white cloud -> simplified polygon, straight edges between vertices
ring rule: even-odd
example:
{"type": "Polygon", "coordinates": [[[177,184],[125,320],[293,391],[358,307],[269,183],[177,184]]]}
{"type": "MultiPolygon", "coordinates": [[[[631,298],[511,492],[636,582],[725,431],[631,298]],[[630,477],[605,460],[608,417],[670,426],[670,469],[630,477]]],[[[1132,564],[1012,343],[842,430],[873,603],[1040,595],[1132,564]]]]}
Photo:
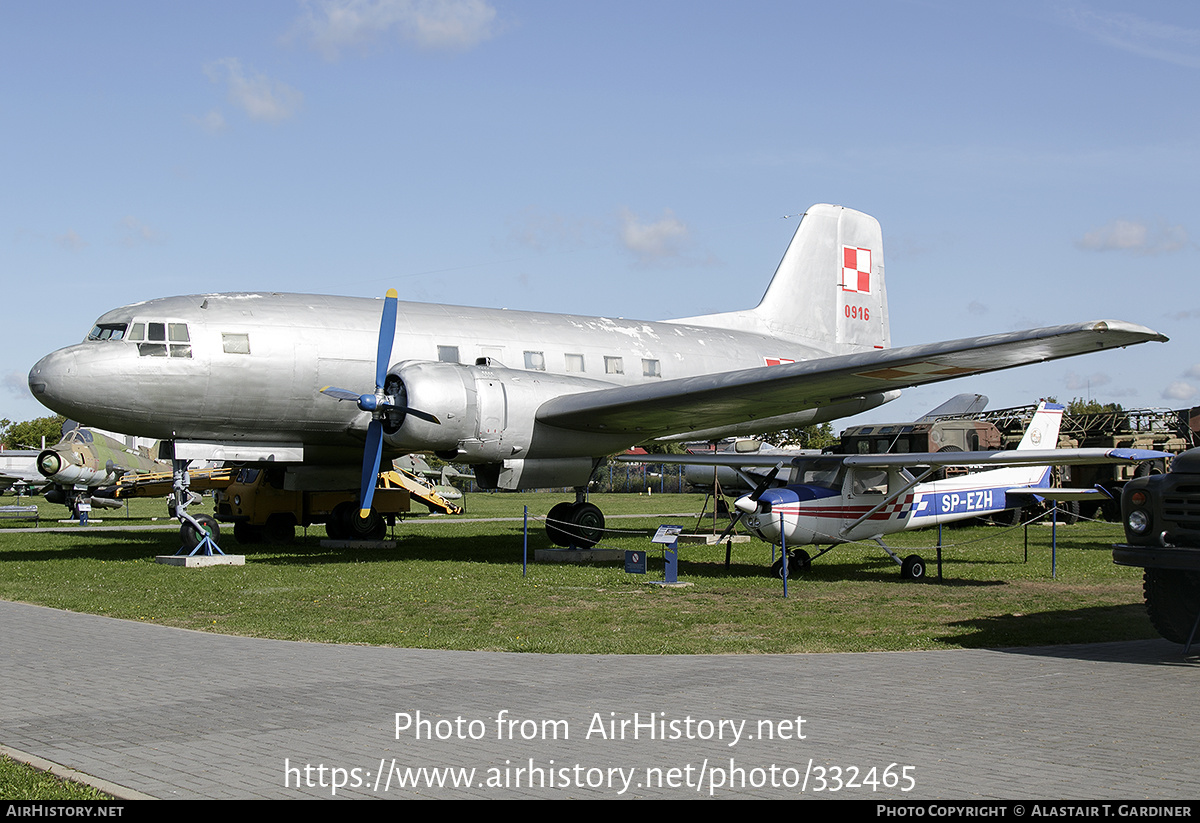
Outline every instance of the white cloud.
{"type": "Polygon", "coordinates": [[[120,241],[123,246],[131,247],[143,244],[151,244],[159,241],[160,237],[158,232],[132,216],[126,216],[120,222],[121,229],[125,232],[120,241]]]}
{"type": "Polygon", "coordinates": [[[206,131],[214,134],[225,130],[227,124],[223,114],[218,109],[213,109],[201,117],[191,117],[190,119],[201,126],[206,131]]]}
{"type": "Polygon", "coordinates": [[[1186,230],[1180,225],[1167,225],[1163,220],[1151,225],[1144,221],[1117,219],[1087,234],[1075,243],[1078,248],[1096,251],[1126,251],[1141,255],[1152,255],[1176,251],[1190,245],[1186,230]]]}
{"type": "Polygon", "coordinates": [[[304,99],[301,92],[281,82],[272,80],[263,74],[246,75],[238,58],[222,58],[206,66],[205,71],[212,81],[226,83],[230,102],[242,109],[251,119],[272,122],[277,122],[293,116],[299,109],[304,99]]]}
{"type": "Polygon", "coordinates": [[[69,230],[65,233],[54,237],[54,242],[60,247],[73,252],[78,252],[88,245],[74,230],[69,230]]]}
{"type": "Polygon", "coordinates": [[[1184,376],[1190,378],[1196,379],[1200,379],[1200,364],[1195,364],[1186,371],[1184,376]]]}
{"type": "Polygon", "coordinates": [[[1102,373],[1094,373],[1090,375],[1080,375],[1073,372],[1068,372],[1065,379],[1065,385],[1069,390],[1074,391],[1092,389],[1106,385],[1111,382],[1111,378],[1108,374],[1102,373]]]}
{"type": "Polygon", "coordinates": [[[1146,57],[1189,68],[1200,68],[1200,31],[1171,24],[1157,22],[1134,14],[1102,11],[1074,6],[1064,8],[1064,18],[1067,24],[1108,45],[1146,57]]]}
{"type": "Polygon", "coordinates": [[[1196,389],[1191,385],[1183,381],[1174,381],[1163,390],[1162,395],[1163,399],[1185,401],[1189,400],[1197,394],[1196,389]]]}
{"type": "Polygon", "coordinates": [[[644,224],[630,209],[622,209],[619,214],[620,222],[620,235],[623,245],[637,256],[641,262],[647,263],[680,256],[680,243],[687,239],[688,227],[676,217],[670,209],[664,209],[662,218],[654,222],[644,224]]]}
{"type": "Polygon", "coordinates": [[[305,12],[294,28],[307,37],[312,45],[328,59],[336,59],[342,50],[348,48],[365,48],[377,39],[390,34],[421,48],[447,50],[467,50],[496,35],[496,11],[487,0],[307,0],[305,12]]]}
{"type": "Polygon", "coordinates": [[[14,371],[8,373],[4,376],[3,383],[6,390],[13,395],[24,398],[30,396],[30,392],[28,384],[28,374],[24,372],[14,371]]]}

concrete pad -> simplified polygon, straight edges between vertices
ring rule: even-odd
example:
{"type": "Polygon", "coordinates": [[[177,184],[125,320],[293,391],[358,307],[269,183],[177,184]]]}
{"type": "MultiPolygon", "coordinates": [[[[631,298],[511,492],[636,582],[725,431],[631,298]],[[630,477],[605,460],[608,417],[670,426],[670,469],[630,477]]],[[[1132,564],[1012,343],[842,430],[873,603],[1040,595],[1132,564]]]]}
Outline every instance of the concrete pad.
{"type": "Polygon", "coordinates": [[[172,555],[156,556],[155,561],[160,564],[192,568],[226,565],[239,566],[245,565],[245,555],[196,555],[192,556],[172,555]]]}

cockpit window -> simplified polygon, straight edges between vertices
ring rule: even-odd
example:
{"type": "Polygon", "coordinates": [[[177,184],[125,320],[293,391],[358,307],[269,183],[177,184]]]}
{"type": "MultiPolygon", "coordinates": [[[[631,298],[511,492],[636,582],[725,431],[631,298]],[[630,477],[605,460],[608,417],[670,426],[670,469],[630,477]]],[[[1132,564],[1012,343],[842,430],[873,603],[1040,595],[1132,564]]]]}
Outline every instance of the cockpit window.
{"type": "Polygon", "coordinates": [[[113,323],[111,324],[99,324],[94,327],[87,337],[88,340],[122,340],[127,329],[127,324],[121,323],[113,323]]]}

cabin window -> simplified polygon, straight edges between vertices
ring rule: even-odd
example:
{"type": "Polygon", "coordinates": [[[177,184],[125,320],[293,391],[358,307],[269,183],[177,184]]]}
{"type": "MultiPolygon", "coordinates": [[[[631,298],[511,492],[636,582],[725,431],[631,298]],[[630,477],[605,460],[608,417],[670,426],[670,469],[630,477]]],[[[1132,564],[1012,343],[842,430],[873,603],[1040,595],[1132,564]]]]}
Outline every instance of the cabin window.
{"type": "Polygon", "coordinates": [[[145,323],[142,322],[132,323],[127,339],[131,341],[138,342],[145,340],[145,323]]]}
{"type": "Polygon", "coordinates": [[[660,361],[656,359],[642,359],[643,377],[650,378],[662,378],[660,361]]]}
{"type": "Polygon", "coordinates": [[[624,374],[623,365],[623,358],[621,357],[605,356],[605,374],[624,374]]]}
{"type": "Polygon", "coordinates": [[[566,354],[565,359],[566,371],[569,373],[582,373],[585,371],[584,356],[581,354],[566,354]]]}
{"type": "Polygon", "coordinates": [[[438,359],[440,362],[459,363],[459,350],[458,346],[439,345],[437,348],[438,352],[438,359]]]}
{"type": "Polygon", "coordinates": [[[544,371],[546,370],[544,353],[539,351],[524,351],[524,357],[525,369],[532,370],[544,371]]]}
{"type": "Polygon", "coordinates": [[[250,346],[247,333],[222,333],[222,348],[225,353],[238,354],[250,354],[250,346]]]}

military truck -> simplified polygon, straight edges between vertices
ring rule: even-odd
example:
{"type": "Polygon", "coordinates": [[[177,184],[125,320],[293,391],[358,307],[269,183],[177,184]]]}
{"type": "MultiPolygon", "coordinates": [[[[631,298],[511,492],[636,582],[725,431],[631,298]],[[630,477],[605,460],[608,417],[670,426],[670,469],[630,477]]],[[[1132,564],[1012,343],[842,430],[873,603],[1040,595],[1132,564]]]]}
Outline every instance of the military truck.
{"type": "Polygon", "coordinates": [[[1200,621],[1200,448],[1188,450],[1175,458],[1169,473],[1135,478],[1126,483],[1121,497],[1121,510],[1126,542],[1113,547],[1113,556],[1115,564],[1144,568],[1143,594],[1151,622],[1161,635],[1172,642],[1190,644],[1200,621]]]}
{"type": "Polygon", "coordinates": [[[358,503],[359,493],[356,488],[333,490],[285,485],[286,474],[283,466],[269,465],[265,467],[247,467],[240,469],[231,484],[214,492],[216,519],[234,523],[234,537],[241,543],[286,543],[294,538],[296,526],[308,526],[315,523],[324,523],[329,538],[343,540],[380,540],[385,535],[387,526],[398,514],[409,511],[411,497],[406,489],[384,484],[376,488],[370,517],[360,519],[358,503]]]}

